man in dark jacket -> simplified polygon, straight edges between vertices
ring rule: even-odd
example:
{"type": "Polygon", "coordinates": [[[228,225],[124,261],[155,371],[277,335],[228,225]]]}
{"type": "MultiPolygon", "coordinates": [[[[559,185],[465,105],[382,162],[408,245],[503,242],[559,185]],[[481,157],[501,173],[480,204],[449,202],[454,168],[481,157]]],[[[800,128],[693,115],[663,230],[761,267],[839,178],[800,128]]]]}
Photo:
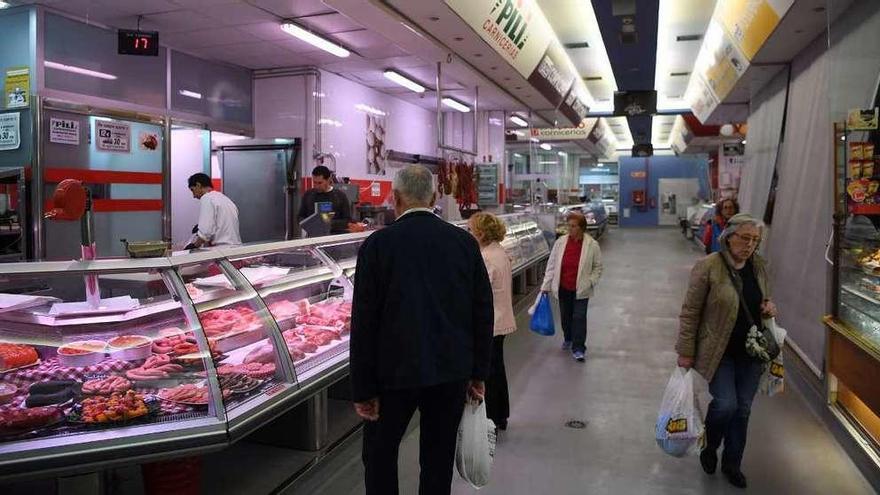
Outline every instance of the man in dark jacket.
{"type": "Polygon", "coordinates": [[[371,235],[362,245],[358,257],[353,307],[351,338],[351,375],[356,412],[365,419],[363,457],[367,495],[392,495],[398,493],[398,448],[409,422],[416,409],[420,410],[420,495],[450,493],[458,425],[468,396],[473,400],[482,400],[485,380],[488,374],[494,322],[492,290],[477,242],[464,230],[443,221],[432,213],[433,191],[432,175],[425,167],[415,165],[400,171],[394,179],[393,193],[398,219],[390,226],[371,235]]]}
{"type": "Polygon", "coordinates": [[[299,219],[303,220],[309,217],[317,211],[333,214],[330,223],[330,234],[343,234],[348,232],[351,219],[351,206],[347,196],[342,190],[333,187],[331,171],[326,166],[320,165],[315,167],[312,173],[313,188],[309,189],[303,196],[299,213],[299,219]]]}

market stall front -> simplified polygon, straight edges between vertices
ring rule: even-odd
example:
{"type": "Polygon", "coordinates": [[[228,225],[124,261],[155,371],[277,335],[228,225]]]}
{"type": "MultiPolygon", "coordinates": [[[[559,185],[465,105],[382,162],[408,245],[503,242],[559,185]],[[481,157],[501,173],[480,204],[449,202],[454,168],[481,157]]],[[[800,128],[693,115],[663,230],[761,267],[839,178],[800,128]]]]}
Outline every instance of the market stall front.
{"type": "MultiPolygon", "coordinates": [[[[329,446],[328,430],[347,435],[357,424],[346,418],[342,426],[333,424],[327,410],[328,390],[348,375],[350,303],[356,276],[356,252],[368,233],[244,246],[163,258],[0,264],[0,481],[56,476],[67,473],[87,472],[218,450],[248,436],[287,447],[318,451],[329,446]],[[89,303],[85,286],[95,279],[102,297],[95,305],[89,303]],[[307,415],[285,415],[299,405],[306,407],[307,415]]],[[[534,216],[517,214],[501,216],[509,228],[503,245],[514,261],[514,276],[523,293],[530,282],[533,286],[550,250],[534,216]]]]}

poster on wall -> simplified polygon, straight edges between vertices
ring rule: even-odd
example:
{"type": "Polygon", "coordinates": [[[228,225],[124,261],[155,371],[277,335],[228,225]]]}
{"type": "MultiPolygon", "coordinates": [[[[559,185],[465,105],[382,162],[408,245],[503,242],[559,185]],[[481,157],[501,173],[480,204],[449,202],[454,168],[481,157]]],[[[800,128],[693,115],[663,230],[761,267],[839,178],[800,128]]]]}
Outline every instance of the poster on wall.
{"type": "Polygon", "coordinates": [[[6,108],[10,109],[17,108],[25,108],[29,106],[29,98],[30,88],[29,71],[29,67],[14,67],[6,70],[5,77],[4,92],[6,108]]]}
{"type": "Polygon", "coordinates": [[[144,151],[157,151],[159,144],[159,138],[157,133],[149,132],[141,132],[138,140],[139,146],[139,150],[144,151]]]}
{"type": "Polygon", "coordinates": [[[50,143],[70,145],[80,145],[80,122],[76,120],[53,118],[50,119],[50,143]]]}
{"type": "Polygon", "coordinates": [[[386,143],[387,120],[384,116],[367,114],[366,119],[366,145],[367,173],[375,175],[386,175],[386,162],[387,154],[385,145],[386,143]]]}
{"type": "Polygon", "coordinates": [[[95,123],[96,149],[109,152],[130,153],[131,129],[129,124],[120,122],[97,120],[95,123]]]}
{"type": "Polygon", "coordinates": [[[19,148],[21,143],[20,138],[20,117],[18,112],[0,114],[0,151],[14,150],[19,148]]]}

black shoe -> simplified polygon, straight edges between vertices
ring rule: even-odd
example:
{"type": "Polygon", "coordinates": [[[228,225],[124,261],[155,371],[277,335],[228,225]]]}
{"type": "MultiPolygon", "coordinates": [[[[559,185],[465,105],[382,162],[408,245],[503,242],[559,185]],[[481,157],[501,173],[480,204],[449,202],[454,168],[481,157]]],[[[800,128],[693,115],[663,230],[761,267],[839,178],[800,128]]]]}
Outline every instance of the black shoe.
{"type": "Polygon", "coordinates": [[[747,485],[747,481],[746,478],[742,472],[738,469],[729,468],[722,468],[722,471],[730,484],[738,488],[746,489],[747,485]]]}
{"type": "Polygon", "coordinates": [[[700,456],[700,462],[703,469],[705,473],[711,475],[716,472],[717,464],[717,453],[713,450],[706,448],[701,451],[700,456]]]}

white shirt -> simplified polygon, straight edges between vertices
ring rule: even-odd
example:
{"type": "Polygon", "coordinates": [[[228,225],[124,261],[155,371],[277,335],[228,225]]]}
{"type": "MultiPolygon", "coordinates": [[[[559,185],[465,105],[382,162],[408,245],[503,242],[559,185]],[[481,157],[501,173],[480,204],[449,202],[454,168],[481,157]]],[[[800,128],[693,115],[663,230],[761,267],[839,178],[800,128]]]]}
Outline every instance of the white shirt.
{"type": "Polygon", "coordinates": [[[200,211],[198,223],[198,236],[207,243],[214,246],[223,245],[238,245],[242,244],[239,228],[239,214],[237,206],[227,197],[218,191],[212,191],[203,195],[200,199],[200,211]]]}

